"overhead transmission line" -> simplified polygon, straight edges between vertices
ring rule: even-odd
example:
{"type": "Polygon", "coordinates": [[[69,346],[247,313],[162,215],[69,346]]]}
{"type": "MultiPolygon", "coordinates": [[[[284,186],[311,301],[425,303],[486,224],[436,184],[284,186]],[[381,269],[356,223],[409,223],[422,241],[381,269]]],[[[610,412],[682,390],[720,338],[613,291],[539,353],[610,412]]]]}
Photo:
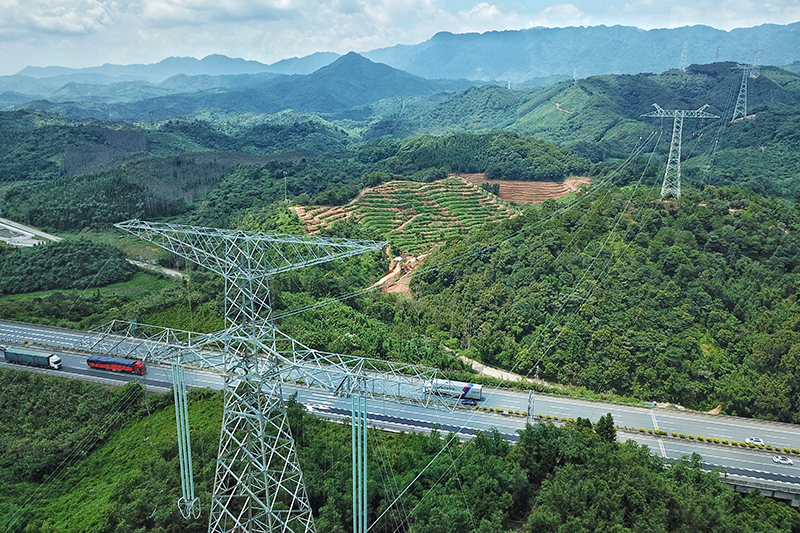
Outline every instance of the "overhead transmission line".
{"type": "MultiPolygon", "coordinates": [[[[606,239],[601,247],[595,255],[590,265],[585,269],[584,274],[573,291],[562,303],[562,304],[547,324],[542,329],[539,334],[530,346],[535,344],[547,328],[563,310],[566,304],[572,297],[575,293],[585,277],[594,265],[612,236],[615,232],[633,200],[637,191],[652,160],[653,155],[660,139],[660,134],[657,138],[649,159],[629,197],[624,207],[620,210],[615,223],[606,239]]],[[[389,504],[380,516],[378,516],[368,530],[372,529],[380,520],[414,484],[422,475],[429,468],[436,462],[445,449],[449,449],[452,442],[458,439],[454,436],[450,441],[446,442],[442,448],[397,497],[394,501],[389,504]]],[[[642,153],[643,150],[657,134],[651,134],[645,143],[637,146],[632,153],[632,156],[628,158],[620,169],[628,164],[636,154],[642,153]]],[[[434,486],[439,484],[449,470],[455,466],[455,463],[465,451],[472,441],[469,441],[462,450],[459,455],[434,484],[434,486]]],[[[565,212],[565,210],[560,210],[538,223],[537,227],[565,212]]],[[[518,357],[517,361],[508,372],[513,374],[522,359],[518,357]]],[[[425,499],[426,495],[417,504],[411,511],[409,517],[425,499]]],[[[506,240],[522,233],[522,229],[512,233],[506,240]]],[[[458,258],[466,257],[471,254],[464,254],[458,258]]],[[[608,180],[604,180],[608,184],[608,180]]],[[[492,247],[484,247],[487,249],[492,247]]]]}
{"type": "MultiPolygon", "coordinates": [[[[647,145],[658,133],[652,132],[644,141],[640,138],[624,162],[609,174],[591,186],[588,191],[537,222],[533,227],[525,227],[506,235],[503,239],[510,239],[522,233],[528,232],[557,217],[590,198],[608,185],[643,152],[647,145]]],[[[308,311],[321,308],[375,291],[380,286],[374,286],[335,297],[331,297],[316,303],[274,314],[272,318],[276,320],[299,314],[308,311]]],[[[483,254],[498,247],[501,243],[490,244],[430,266],[417,269],[416,276],[462,261],[465,259],[483,254]]]]}

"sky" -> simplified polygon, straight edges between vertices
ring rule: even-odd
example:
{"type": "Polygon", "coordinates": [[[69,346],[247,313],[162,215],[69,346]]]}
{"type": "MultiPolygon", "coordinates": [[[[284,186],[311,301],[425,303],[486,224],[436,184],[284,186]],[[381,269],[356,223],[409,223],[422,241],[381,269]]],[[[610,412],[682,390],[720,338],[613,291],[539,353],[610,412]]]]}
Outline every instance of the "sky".
{"type": "Polygon", "coordinates": [[[643,29],[670,28],[701,24],[724,30],[770,23],[786,24],[800,21],[800,0],[627,0],[575,0],[569,4],[540,0],[478,1],[474,0],[0,0],[0,75],[12,75],[27,66],[87,67],[105,64],[154,63],[171,56],[202,58],[213,53],[270,63],[286,58],[302,57],[318,51],[361,52],[401,44],[418,44],[442,30],[458,33],[521,29],[540,26],[548,27],[618,25],[636,26],[643,29]]]}

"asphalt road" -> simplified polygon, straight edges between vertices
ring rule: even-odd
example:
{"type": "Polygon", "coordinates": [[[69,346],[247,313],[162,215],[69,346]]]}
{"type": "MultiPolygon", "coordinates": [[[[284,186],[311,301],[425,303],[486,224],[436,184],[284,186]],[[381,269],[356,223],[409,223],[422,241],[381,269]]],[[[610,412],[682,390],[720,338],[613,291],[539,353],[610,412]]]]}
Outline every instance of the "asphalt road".
{"type": "MultiPolygon", "coordinates": [[[[800,485],[800,459],[793,466],[776,464],[771,460],[775,452],[742,448],[669,437],[659,437],[639,432],[638,428],[652,429],[738,441],[757,436],[773,446],[800,448],[800,427],[794,425],[686,411],[593,401],[553,395],[536,394],[533,413],[562,418],[588,418],[593,421],[610,411],[617,426],[634,429],[617,433],[621,440],[631,439],[649,446],[653,452],[671,460],[697,452],[709,466],[722,465],[730,473],[800,485]]],[[[445,433],[453,432],[466,439],[474,436],[477,431],[487,431],[494,428],[512,441],[517,439],[516,431],[524,427],[526,420],[524,416],[492,413],[479,409],[460,407],[453,412],[442,409],[428,409],[421,406],[371,400],[368,409],[370,421],[391,431],[429,431],[435,427],[445,433]]],[[[120,385],[134,379],[155,390],[168,390],[171,385],[170,367],[150,364],[146,376],[119,374],[89,368],[86,364],[86,356],[68,353],[69,348],[77,344],[87,333],[77,331],[0,321],[0,343],[15,344],[30,343],[50,347],[63,358],[62,370],[37,370],[52,375],[65,375],[120,385]]],[[[299,400],[312,412],[330,419],[350,419],[350,400],[336,397],[324,391],[284,383],[283,388],[285,396],[297,391],[299,400]]],[[[480,406],[526,411],[528,407],[528,393],[485,387],[480,406]]],[[[221,389],[224,384],[222,377],[211,372],[187,368],[186,375],[188,386],[221,389]]],[[[1,361],[0,367],[17,367],[1,361]]]]}

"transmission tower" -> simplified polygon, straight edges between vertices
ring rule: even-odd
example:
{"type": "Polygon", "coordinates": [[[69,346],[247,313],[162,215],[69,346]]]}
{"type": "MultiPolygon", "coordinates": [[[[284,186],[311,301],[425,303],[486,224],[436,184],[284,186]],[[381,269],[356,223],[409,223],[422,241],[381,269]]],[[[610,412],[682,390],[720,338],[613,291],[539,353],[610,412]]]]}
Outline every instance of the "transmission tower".
{"type": "Polygon", "coordinates": [[[151,223],[134,220],[116,226],[222,275],[225,281],[225,330],[222,338],[225,379],[225,400],[217,466],[210,512],[209,532],[314,532],[313,518],[285,412],[276,358],[270,356],[276,341],[276,332],[272,323],[268,279],[275,274],[379,249],[387,243],[267,234],[151,223]]]}
{"type": "Polygon", "coordinates": [[[679,69],[683,72],[685,72],[688,65],[688,56],[689,42],[690,41],[686,40],[683,47],[680,60],[679,69]]]}
{"type": "MultiPolygon", "coordinates": [[[[366,397],[454,410],[459,399],[434,395],[427,385],[435,380],[447,381],[433,368],[317,351],[305,346],[279,331],[272,323],[268,279],[275,274],[383,248],[388,243],[291,235],[281,235],[155,223],[133,220],[115,225],[125,230],[223,276],[225,283],[225,331],[203,334],[117,320],[94,330],[95,337],[76,348],[91,352],[138,358],[151,362],[211,369],[225,377],[225,402],[217,468],[210,514],[209,532],[314,532],[312,515],[283,406],[281,382],[285,380],[303,381],[308,386],[321,388],[340,396],[365,398],[358,411],[354,408],[354,426],[366,441],[366,397]]],[[[185,412],[186,401],[175,396],[181,446],[181,469],[184,498],[179,502],[182,513],[195,515],[200,509],[187,504],[194,495],[190,464],[184,465],[184,456],[190,457],[187,417],[177,410],[185,412]]],[[[360,472],[365,481],[366,456],[354,458],[354,477],[360,472]]],[[[353,498],[363,502],[358,511],[366,517],[366,483],[353,498]]],[[[185,381],[179,377],[174,394],[185,396],[185,381]]]]}
{"type": "Polygon", "coordinates": [[[673,127],[671,143],[664,177],[662,185],[661,196],[663,198],[670,194],[675,198],[680,198],[680,175],[681,144],[682,136],[683,122],[685,118],[721,118],[718,116],[703,111],[708,107],[708,103],[696,110],[665,110],[654,103],[655,111],[640,115],[645,117],[673,118],[673,127]]]}
{"type": "Polygon", "coordinates": [[[748,79],[751,77],[758,77],[760,73],[758,62],[758,55],[760,50],[757,48],[754,52],[754,58],[752,63],[748,65],[738,65],[731,68],[742,71],[742,75],[740,87],[736,103],[732,117],[731,122],[735,122],[747,116],[747,93],[748,79]]]}

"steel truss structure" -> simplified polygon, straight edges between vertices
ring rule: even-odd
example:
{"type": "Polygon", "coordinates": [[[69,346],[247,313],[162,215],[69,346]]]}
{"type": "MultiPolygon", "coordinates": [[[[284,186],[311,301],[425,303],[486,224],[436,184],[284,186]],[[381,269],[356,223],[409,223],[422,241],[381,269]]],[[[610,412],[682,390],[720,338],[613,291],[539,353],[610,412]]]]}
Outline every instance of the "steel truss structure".
{"type": "MultiPolygon", "coordinates": [[[[355,393],[366,396],[454,409],[458,399],[432,395],[426,383],[439,378],[437,369],[323,352],[311,349],[280,332],[273,324],[268,281],[275,274],[380,249],[388,243],[237,231],[130,220],[116,226],[223,276],[225,283],[225,330],[208,335],[117,321],[96,330],[93,340],[78,347],[84,350],[138,358],[146,361],[196,367],[221,373],[225,380],[225,405],[208,532],[314,532],[313,519],[283,404],[281,381],[294,380],[347,397],[355,393]]],[[[193,495],[184,485],[184,495],[193,495]]],[[[184,432],[188,436],[188,420],[184,432]]]]}
{"type": "Polygon", "coordinates": [[[706,104],[696,110],[665,110],[654,103],[655,111],[640,115],[642,117],[673,118],[673,126],[671,143],[664,178],[662,183],[661,198],[671,195],[675,198],[680,198],[681,156],[681,149],[683,122],[685,118],[721,118],[718,116],[704,111],[710,105],[706,104]]]}
{"type": "Polygon", "coordinates": [[[759,49],[755,49],[753,63],[749,65],[735,65],[732,70],[742,70],[742,77],[736,103],[734,109],[731,120],[732,123],[747,117],[747,91],[748,79],[751,77],[755,78],[759,76],[760,70],[758,63],[758,57],[759,49]]]}

